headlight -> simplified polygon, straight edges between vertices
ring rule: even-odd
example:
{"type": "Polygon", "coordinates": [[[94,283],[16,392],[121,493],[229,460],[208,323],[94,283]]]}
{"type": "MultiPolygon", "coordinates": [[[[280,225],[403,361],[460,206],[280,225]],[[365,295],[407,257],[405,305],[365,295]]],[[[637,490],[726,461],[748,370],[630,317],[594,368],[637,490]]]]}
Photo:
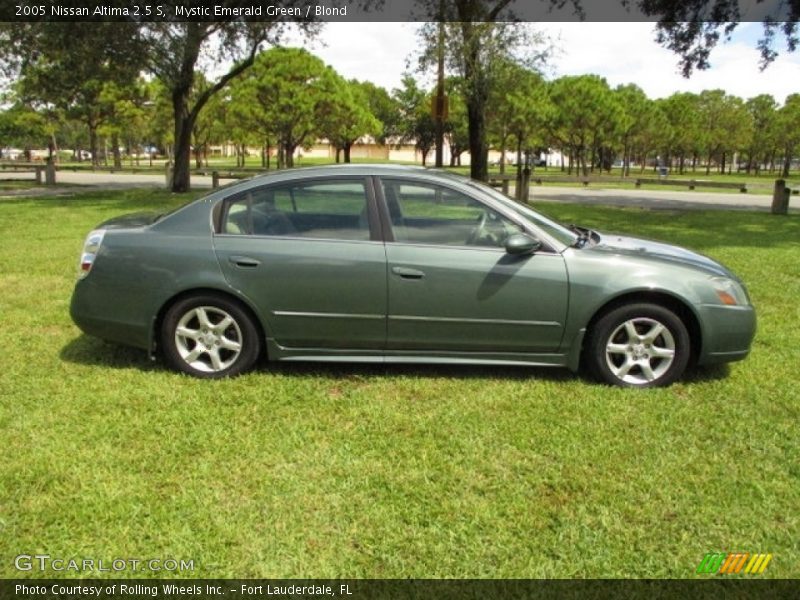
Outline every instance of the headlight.
{"type": "Polygon", "coordinates": [[[717,296],[723,304],[731,306],[744,306],[749,305],[749,299],[745,290],[739,283],[731,279],[725,278],[713,278],[711,282],[717,296]]]}

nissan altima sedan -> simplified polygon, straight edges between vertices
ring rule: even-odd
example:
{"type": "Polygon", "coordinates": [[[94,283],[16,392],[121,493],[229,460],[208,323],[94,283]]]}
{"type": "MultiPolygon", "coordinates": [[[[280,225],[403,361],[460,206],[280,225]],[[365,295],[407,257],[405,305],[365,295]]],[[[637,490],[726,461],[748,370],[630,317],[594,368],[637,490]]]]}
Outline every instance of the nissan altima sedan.
{"type": "Polygon", "coordinates": [[[446,173],[407,167],[359,165],[298,169],[264,175],[217,190],[167,215],[127,215],[101,224],[86,237],[71,305],[71,317],[85,333],[160,355],[173,368],[198,377],[219,378],[248,371],[263,357],[270,361],[325,361],[554,366],[588,370],[601,380],[618,386],[643,387],[670,385],[692,364],[706,365],[745,359],[755,332],[755,313],[743,283],[724,266],[705,256],[677,247],[558,223],[480,183],[446,173]]]}

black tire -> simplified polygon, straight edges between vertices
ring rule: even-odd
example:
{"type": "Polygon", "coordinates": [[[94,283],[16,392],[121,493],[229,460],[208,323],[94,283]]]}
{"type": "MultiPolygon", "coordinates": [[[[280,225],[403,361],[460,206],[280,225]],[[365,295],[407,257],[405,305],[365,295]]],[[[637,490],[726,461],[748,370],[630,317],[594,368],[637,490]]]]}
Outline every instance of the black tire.
{"type": "Polygon", "coordinates": [[[248,313],[236,302],[222,295],[206,293],[179,300],[168,309],[163,320],[161,330],[161,341],[164,358],[170,367],[199,378],[222,378],[238,375],[251,369],[260,355],[261,342],[257,327],[248,313]]]}
{"type": "Polygon", "coordinates": [[[586,364],[596,377],[610,384],[622,387],[653,387],[670,385],[682,375],[686,368],[691,354],[690,339],[686,327],[677,315],[663,306],[648,303],[627,304],[612,310],[600,318],[590,332],[586,349],[586,364]]]}

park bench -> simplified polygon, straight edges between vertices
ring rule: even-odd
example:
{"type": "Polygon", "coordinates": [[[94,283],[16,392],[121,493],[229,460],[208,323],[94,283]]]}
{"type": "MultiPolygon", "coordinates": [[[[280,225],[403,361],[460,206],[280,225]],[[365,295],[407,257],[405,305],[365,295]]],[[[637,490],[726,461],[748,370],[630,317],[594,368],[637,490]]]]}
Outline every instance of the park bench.
{"type": "Polygon", "coordinates": [[[637,178],[635,182],[635,187],[639,188],[643,185],[648,185],[652,184],[657,185],[688,187],[689,190],[693,190],[697,187],[729,189],[737,189],[743,193],[747,193],[747,188],[746,183],[728,182],[721,182],[702,180],[696,180],[692,179],[688,180],[672,179],[637,178]]]}
{"type": "Polygon", "coordinates": [[[545,178],[539,177],[532,177],[530,181],[540,186],[544,183],[578,183],[583,184],[584,187],[588,187],[592,182],[599,183],[604,180],[601,179],[586,177],[549,177],[545,178]]]}
{"type": "MultiPolygon", "coordinates": [[[[539,177],[531,176],[530,182],[539,185],[546,183],[582,183],[585,187],[594,182],[601,182],[601,179],[595,179],[588,177],[539,177]]],[[[516,174],[489,175],[488,184],[495,187],[502,187],[505,182],[516,182],[516,174]]]]}
{"type": "Polygon", "coordinates": [[[210,171],[204,170],[195,170],[191,173],[201,175],[211,175],[212,181],[212,188],[218,188],[220,179],[232,179],[236,180],[249,178],[257,175],[264,171],[252,170],[223,170],[225,171],[215,170],[210,171]]]}
{"type": "Polygon", "coordinates": [[[502,187],[509,182],[516,181],[516,174],[504,173],[506,174],[500,174],[490,175],[488,179],[488,184],[493,187],[498,188],[502,187]]]}
{"type": "Polygon", "coordinates": [[[0,164],[0,169],[2,172],[25,173],[29,173],[33,174],[36,184],[40,185],[45,181],[49,184],[55,183],[55,176],[53,172],[52,181],[47,181],[47,165],[42,163],[21,163],[19,162],[9,163],[4,162],[0,164]]]}

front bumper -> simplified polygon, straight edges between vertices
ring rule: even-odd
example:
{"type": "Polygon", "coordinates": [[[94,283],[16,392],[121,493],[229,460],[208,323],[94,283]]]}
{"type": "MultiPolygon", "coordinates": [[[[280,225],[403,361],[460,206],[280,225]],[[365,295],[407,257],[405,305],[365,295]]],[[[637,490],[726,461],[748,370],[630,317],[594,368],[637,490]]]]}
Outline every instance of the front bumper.
{"type": "Polygon", "coordinates": [[[698,364],[703,365],[731,362],[744,359],[749,353],[756,330],[756,316],[755,309],[751,306],[729,306],[705,304],[697,306],[703,335],[703,342],[698,364]]]}

